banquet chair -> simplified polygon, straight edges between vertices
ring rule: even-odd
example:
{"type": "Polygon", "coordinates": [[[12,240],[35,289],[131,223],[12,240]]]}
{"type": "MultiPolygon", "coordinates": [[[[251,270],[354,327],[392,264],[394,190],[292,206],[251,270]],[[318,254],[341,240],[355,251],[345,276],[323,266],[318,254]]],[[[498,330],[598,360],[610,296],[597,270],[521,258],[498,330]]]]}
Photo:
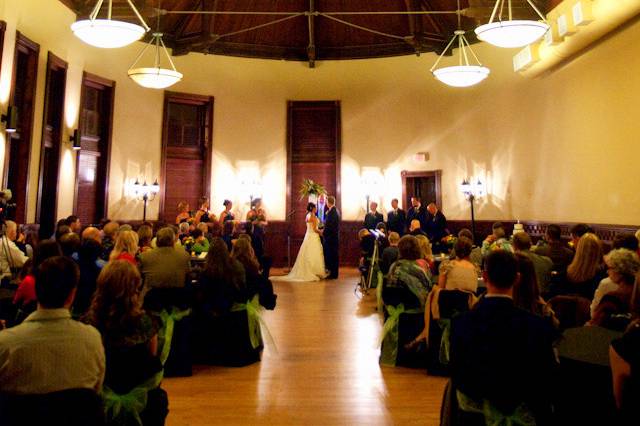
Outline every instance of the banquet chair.
{"type": "Polygon", "coordinates": [[[560,323],[560,329],[564,330],[569,328],[583,326],[590,318],[590,301],[584,297],[572,295],[559,295],[551,298],[548,302],[551,308],[554,312],[560,323]]]}
{"type": "Polygon", "coordinates": [[[100,426],[105,424],[102,402],[101,397],[92,389],[69,389],[45,394],[17,395],[10,395],[6,394],[0,395],[0,425],[7,426],[30,425],[73,426],[80,426],[93,425],[100,426]]]}

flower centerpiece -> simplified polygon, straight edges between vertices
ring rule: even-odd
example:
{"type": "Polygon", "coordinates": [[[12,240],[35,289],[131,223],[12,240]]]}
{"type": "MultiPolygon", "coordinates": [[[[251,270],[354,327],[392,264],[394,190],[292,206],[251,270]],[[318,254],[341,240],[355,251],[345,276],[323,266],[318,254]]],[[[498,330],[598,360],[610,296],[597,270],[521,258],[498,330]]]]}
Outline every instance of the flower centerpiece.
{"type": "Polygon", "coordinates": [[[457,241],[457,238],[452,234],[448,234],[443,240],[444,243],[448,248],[450,250],[454,247],[457,241]]]}
{"type": "Polygon", "coordinates": [[[305,199],[303,198],[308,197],[309,202],[317,203],[317,200],[320,195],[327,193],[325,188],[322,184],[317,183],[310,179],[304,179],[299,190],[300,200],[305,199]]]}

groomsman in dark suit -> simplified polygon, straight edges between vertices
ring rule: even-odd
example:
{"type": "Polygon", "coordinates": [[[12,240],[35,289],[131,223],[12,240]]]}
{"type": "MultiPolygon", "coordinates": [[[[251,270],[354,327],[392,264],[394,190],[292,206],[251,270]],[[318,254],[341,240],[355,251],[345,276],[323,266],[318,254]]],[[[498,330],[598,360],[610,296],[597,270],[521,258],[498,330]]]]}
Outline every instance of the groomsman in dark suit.
{"type": "Polygon", "coordinates": [[[412,197],[411,200],[412,207],[408,211],[406,217],[406,224],[410,225],[413,220],[418,220],[420,223],[423,230],[425,229],[426,219],[426,213],[425,209],[421,206],[421,199],[418,197],[412,197]]]}
{"type": "Polygon", "coordinates": [[[329,196],[327,199],[327,208],[325,216],[325,221],[323,233],[324,240],[323,243],[323,248],[325,260],[325,266],[329,272],[328,279],[334,279],[338,278],[339,260],[339,236],[340,214],[335,206],[335,197],[329,196]]]}
{"type": "Polygon", "coordinates": [[[404,235],[406,226],[406,212],[398,207],[398,200],[394,198],[391,202],[392,210],[388,212],[387,217],[387,227],[389,232],[397,232],[400,236],[404,235]]]}
{"type": "Polygon", "coordinates": [[[377,206],[378,206],[376,202],[370,202],[370,211],[366,214],[363,225],[364,229],[375,229],[378,223],[385,221],[382,214],[377,212],[377,206]]]}

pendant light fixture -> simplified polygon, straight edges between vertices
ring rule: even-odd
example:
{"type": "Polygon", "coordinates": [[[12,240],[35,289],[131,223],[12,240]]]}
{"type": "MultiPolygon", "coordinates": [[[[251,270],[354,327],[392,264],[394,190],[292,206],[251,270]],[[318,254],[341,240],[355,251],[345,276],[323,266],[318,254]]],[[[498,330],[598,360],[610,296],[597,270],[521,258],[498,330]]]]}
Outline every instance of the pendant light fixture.
{"type": "Polygon", "coordinates": [[[453,37],[430,70],[436,79],[447,85],[454,87],[468,87],[479,83],[485,79],[491,72],[488,68],[483,66],[471,48],[468,41],[464,35],[465,31],[461,29],[461,24],[460,5],[458,0],[458,30],[455,31],[453,37]],[[452,66],[436,69],[443,57],[457,39],[459,60],[457,66],[452,66]],[[477,65],[470,65],[467,50],[473,55],[477,65]]]}
{"type": "Polygon", "coordinates": [[[162,39],[163,35],[159,30],[160,26],[160,0],[158,3],[158,10],[156,32],[153,33],[151,41],[147,44],[137,57],[133,64],[128,71],[129,77],[139,85],[148,88],[161,89],[169,87],[178,82],[183,78],[183,74],[177,71],[173,62],[162,39]],[[145,54],[145,53],[152,45],[155,53],[154,67],[135,67],[145,54]],[[168,59],[171,69],[161,67],[161,58],[163,55],[168,59]]]}
{"type": "Polygon", "coordinates": [[[532,43],[541,38],[550,28],[541,12],[531,0],[525,0],[534,10],[542,21],[526,20],[512,20],[512,0],[506,0],[507,8],[508,20],[502,21],[502,15],[504,11],[505,0],[496,0],[489,23],[482,25],[474,30],[479,40],[485,41],[498,47],[509,48],[522,47],[532,43]],[[498,20],[494,22],[497,16],[498,20]]]}
{"type": "Polygon", "coordinates": [[[98,15],[103,5],[104,0],[98,0],[88,19],[82,20],[75,22],[70,26],[76,36],[86,43],[101,48],[119,48],[130,44],[142,38],[149,28],[131,0],[126,0],[140,22],[141,25],[131,23],[112,19],[112,0],[108,0],[107,19],[98,19],[98,15]]]}

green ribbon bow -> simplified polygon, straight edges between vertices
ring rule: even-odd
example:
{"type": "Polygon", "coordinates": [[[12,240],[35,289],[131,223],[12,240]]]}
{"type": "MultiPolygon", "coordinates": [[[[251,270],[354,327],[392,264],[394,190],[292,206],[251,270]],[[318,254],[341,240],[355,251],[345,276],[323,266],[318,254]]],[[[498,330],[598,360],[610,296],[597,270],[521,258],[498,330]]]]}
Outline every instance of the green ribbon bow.
{"type": "Polygon", "coordinates": [[[441,319],[437,321],[442,331],[442,334],[439,351],[439,359],[440,363],[444,365],[448,365],[450,360],[450,339],[451,319],[441,319]]]}
{"type": "Polygon", "coordinates": [[[384,324],[380,341],[381,345],[381,364],[391,366],[395,366],[397,361],[399,333],[398,330],[400,315],[404,313],[411,314],[415,314],[424,312],[420,309],[412,309],[406,310],[403,304],[396,305],[398,306],[388,305],[387,304],[386,309],[389,315],[384,324]]]}
{"type": "Polygon", "coordinates": [[[175,307],[172,307],[171,312],[163,309],[159,316],[162,320],[163,326],[158,335],[161,349],[160,356],[160,360],[163,365],[165,364],[170,352],[171,346],[171,342],[173,337],[175,322],[181,320],[191,314],[191,309],[181,310],[175,307]]]}
{"type": "Polygon", "coordinates": [[[266,339],[271,347],[277,352],[275,343],[264,320],[261,315],[261,312],[264,308],[260,305],[258,295],[257,295],[251,300],[247,301],[247,303],[234,303],[231,309],[232,313],[247,310],[249,334],[251,344],[254,349],[258,348],[262,342],[262,333],[264,333],[266,339]]]}
{"type": "Polygon", "coordinates": [[[536,426],[536,422],[534,417],[530,410],[523,404],[519,405],[511,414],[507,415],[500,411],[487,400],[477,401],[470,398],[460,391],[456,391],[459,408],[464,411],[483,415],[487,426],[536,426]]]}

